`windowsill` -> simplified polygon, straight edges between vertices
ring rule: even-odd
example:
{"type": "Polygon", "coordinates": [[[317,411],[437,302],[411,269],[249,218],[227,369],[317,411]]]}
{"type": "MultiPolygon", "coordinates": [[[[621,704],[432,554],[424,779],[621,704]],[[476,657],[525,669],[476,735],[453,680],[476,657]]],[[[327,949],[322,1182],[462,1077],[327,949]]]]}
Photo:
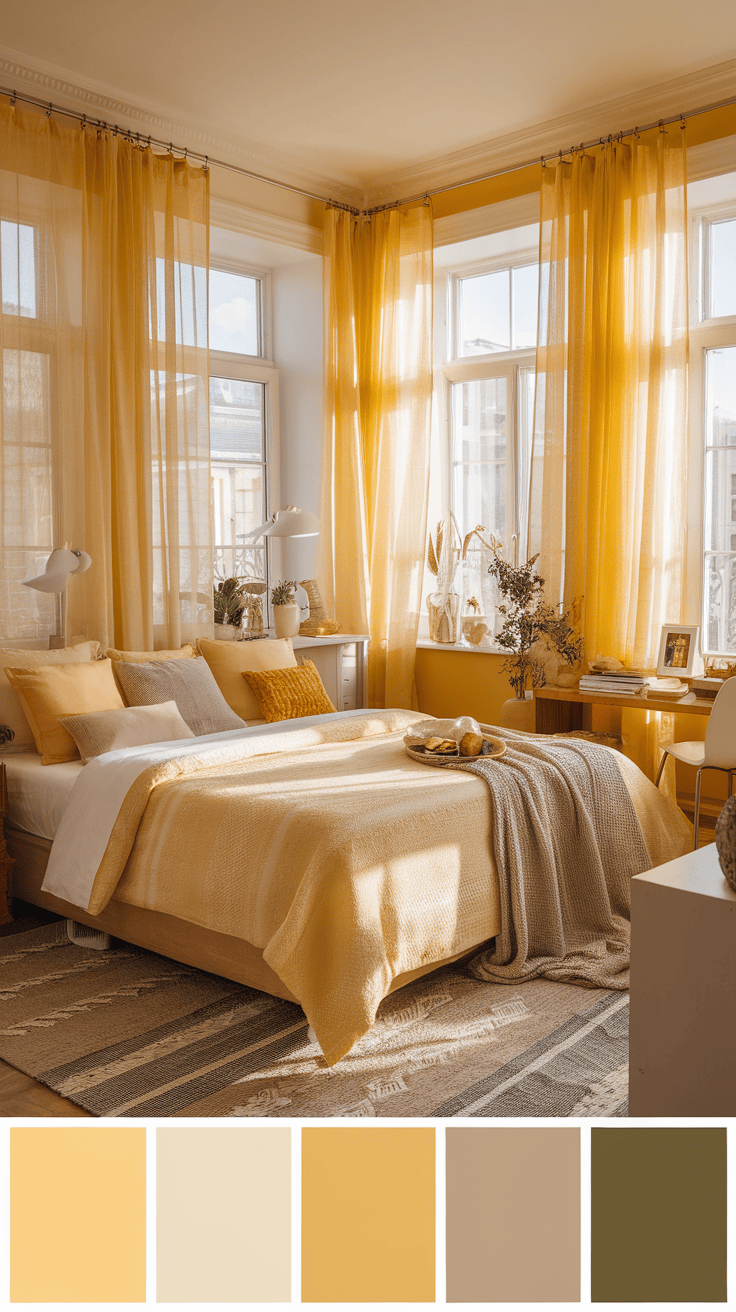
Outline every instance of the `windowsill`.
{"type": "Polygon", "coordinates": [[[498,646],[475,646],[465,643],[439,643],[425,637],[418,637],[415,647],[429,650],[459,652],[471,654],[504,655],[510,654],[498,646]]]}

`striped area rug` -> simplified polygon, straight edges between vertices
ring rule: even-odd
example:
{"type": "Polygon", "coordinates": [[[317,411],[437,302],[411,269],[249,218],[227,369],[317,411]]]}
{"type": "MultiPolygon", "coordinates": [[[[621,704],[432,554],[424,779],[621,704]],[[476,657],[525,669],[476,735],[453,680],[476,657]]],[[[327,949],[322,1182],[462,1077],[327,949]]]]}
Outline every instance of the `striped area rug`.
{"type": "Polygon", "coordinates": [[[372,1031],[335,1067],[328,1068],[317,1045],[309,1042],[307,1020],[298,1006],[124,944],[99,952],[69,943],[61,922],[0,938],[0,1057],[99,1117],[622,1117],[627,1115],[628,995],[539,980],[511,987],[472,980],[458,964],[441,969],[384,1000],[372,1031]]]}

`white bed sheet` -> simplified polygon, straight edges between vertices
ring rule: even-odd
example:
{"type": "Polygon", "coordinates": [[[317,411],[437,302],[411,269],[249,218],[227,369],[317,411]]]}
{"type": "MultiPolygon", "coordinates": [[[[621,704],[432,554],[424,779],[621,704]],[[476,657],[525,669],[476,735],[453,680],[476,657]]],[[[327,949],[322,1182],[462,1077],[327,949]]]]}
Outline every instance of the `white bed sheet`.
{"type": "Polygon", "coordinates": [[[0,755],[6,767],[8,794],[8,818],[12,823],[25,831],[49,840],[54,839],[71,791],[83,767],[81,760],[43,766],[39,753],[33,750],[25,752],[16,752],[0,755]]]}

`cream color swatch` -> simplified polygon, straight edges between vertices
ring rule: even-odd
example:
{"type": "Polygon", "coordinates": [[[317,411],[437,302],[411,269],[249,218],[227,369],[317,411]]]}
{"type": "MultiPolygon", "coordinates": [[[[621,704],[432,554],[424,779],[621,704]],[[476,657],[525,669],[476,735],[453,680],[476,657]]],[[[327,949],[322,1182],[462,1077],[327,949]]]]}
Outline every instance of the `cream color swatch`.
{"type": "Polygon", "coordinates": [[[44,1303],[111,1303],[146,1302],[146,1131],[142,1128],[89,1127],[16,1128],[10,1129],[10,1301],[44,1303]]]}
{"type": "Polygon", "coordinates": [[[447,1303],[580,1302],[580,1133],[578,1128],[479,1127],[446,1129],[446,1235],[447,1303]]]}
{"type": "Polygon", "coordinates": [[[291,1152],[289,1128],[234,1127],[157,1129],[157,1302],[289,1302],[291,1298],[291,1152]]]}
{"type": "Polygon", "coordinates": [[[336,1303],[435,1302],[435,1128],[393,1127],[306,1128],[302,1132],[302,1301],[336,1303]]]}

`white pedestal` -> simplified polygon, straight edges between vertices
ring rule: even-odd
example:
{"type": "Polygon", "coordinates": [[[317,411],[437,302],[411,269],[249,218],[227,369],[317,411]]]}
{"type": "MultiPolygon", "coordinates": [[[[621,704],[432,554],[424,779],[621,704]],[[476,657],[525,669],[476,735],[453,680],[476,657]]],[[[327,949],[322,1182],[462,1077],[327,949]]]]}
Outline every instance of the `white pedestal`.
{"type": "Polygon", "coordinates": [[[629,1113],[633,1117],[720,1117],[736,1115],[736,897],[723,876],[713,844],[632,879],[631,1003],[629,1113]]]}

